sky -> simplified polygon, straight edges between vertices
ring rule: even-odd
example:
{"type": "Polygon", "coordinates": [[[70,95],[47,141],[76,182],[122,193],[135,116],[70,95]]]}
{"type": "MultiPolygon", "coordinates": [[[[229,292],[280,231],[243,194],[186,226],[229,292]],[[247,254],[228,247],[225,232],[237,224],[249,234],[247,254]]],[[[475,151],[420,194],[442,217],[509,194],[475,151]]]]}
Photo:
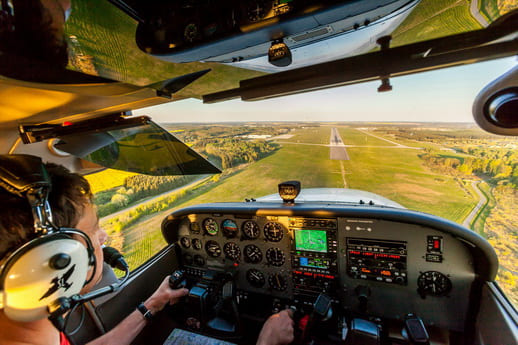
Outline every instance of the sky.
{"type": "Polygon", "coordinates": [[[203,104],[201,100],[189,99],[133,111],[133,115],[149,115],[157,123],[202,122],[295,121],[365,121],[474,122],[471,111],[473,101],[482,88],[517,64],[516,56],[503,59],[405,76],[391,79],[393,91],[382,93],[377,92],[379,81],[341,87],[260,101],[250,102],[235,100],[212,104],[203,104]]]}

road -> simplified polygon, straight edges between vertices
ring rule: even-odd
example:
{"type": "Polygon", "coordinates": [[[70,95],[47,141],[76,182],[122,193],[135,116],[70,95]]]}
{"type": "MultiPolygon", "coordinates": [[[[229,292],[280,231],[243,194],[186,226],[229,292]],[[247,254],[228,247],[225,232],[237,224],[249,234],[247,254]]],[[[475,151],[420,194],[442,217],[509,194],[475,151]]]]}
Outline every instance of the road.
{"type": "Polygon", "coordinates": [[[337,129],[332,127],[331,131],[330,140],[330,159],[333,160],[348,160],[350,159],[347,152],[346,147],[344,144],[342,139],[337,129]]]}
{"type": "Polygon", "coordinates": [[[199,178],[186,185],[170,190],[148,199],[143,200],[137,204],[131,206],[116,212],[108,215],[100,219],[99,221],[102,222],[114,217],[124,212],[130,211],[145,203],[151,202],[157,199],[180,191],[186,189],[191,188],[205,180],[209,178],[212,175],[204,175],[199,178]]]}
{"type": "Polygon", "coordinates": [[[463,222],[462,225],[470,229],[472,228],[470,226],[473,220],[481,209],[482,208],[486,205],[487,201],[487,199],[483,193],[482,193],[478,187],[479,182],[481,181],[473,181],[472,184],[473,189],[475,190],[479,197],[479,201],[478,203],[473,209],[463,222]]]}
{"type": "Polygon", "coordinates": [[[471,14],[483,27],[487,27],[489,24],[485,18],[481,15],[479,11],[478,4],[479,0],[472,0],[470,6],[470,12],[471,14]]]}

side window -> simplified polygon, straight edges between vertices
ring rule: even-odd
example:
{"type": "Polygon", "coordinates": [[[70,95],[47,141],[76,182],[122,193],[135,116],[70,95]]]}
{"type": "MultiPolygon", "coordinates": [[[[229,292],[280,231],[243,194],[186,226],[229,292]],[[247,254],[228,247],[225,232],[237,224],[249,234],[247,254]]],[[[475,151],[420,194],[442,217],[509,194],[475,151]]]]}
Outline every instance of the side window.
{"type": "Polygon", "coordinates": [[[189,189],[189,184],[196,180],[199,176],[155,176],[143,175],[111,169],[107,169],[102,171],[84,176],[91,186],[100,221],[100,226],[105,229],[109,237],[106,244],[119,250],[125,257],[132,271],[138,267],[166,246],[167,242],[163,238],[161,232],[161,223],[164,217],[185,198],[189,189]]]}

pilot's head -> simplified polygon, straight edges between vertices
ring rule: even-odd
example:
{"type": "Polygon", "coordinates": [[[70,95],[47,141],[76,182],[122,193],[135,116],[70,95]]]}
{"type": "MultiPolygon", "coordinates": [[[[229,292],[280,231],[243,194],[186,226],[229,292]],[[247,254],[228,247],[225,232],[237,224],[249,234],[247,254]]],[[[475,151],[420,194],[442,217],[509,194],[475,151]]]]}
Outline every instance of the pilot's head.
{"type": "Polygon", "coordinates": [[[64,28],[66,19],[71,7],[71,0],[13,0],[10,7],[6,1],[7,8],[0,8],[0,53],[8,53],[16,56],[20,56],[49,63],[61,67],[66,67],[68,60],[67,46],[64,33],[64,28]]]}
{"type": "MultiPolygon", "coordinates": [[[[61,166],[53,164],[44,164],[51,180],[51,191],[48,198],[52,213],[54,226],[79,229],[89,237],[93,245],[96,259],[96,266],[95,275],[89,284],[83,288],[82,292],[86,292],[99,281],[102,273],[103,256],[101,246],[106,241],[106,234],[104,230],[100,229],[95,207],[92,203],[92,194],[89,184],[82,176],[72,173],[67,169],[61,166]]],[[[34,232],[34,218],[27,199],[19,197],[0,187],[0,244],[0,262],[15,250],[35,237],[34,232]]],[[[27,275],[32,273],[27,271],[27,275]]],[[[77,239],[83,242],[81,238],[77,239]]]]}

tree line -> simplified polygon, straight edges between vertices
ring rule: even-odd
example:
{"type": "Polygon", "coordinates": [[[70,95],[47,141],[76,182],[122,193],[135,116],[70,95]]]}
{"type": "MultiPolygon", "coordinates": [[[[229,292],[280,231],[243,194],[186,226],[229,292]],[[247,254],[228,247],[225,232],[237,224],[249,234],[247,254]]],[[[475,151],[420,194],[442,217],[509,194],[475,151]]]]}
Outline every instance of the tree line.
{"type": "Polygon", "coordinates": [[[434,151],[431,149],[426,149],[424,154],[418,156],[424,160],[427,165],[440,171],[454,175],[458,174],[462,175],[483,174],[491,178],[492,182],[496,183],[505,181],[515,188],[518,188],[518,151],[511,149],[486,149],[478,147],[479,148],[460,149],[460,151],[471,156],[465,157],[457,157],[445,155],[434,151]]]}
{"type": "Polygon", "coordinates": [[[217,157],[221,162],[222,169],[226,169],[231,168],[243,163],[250,163],[256,161],[277,149],[278,145],[265,141],[252,141],[237,139],[213,139],[204,141],[204,151],[209,155],[217,157]]]}
{"type": "Polygon", "coordinates": [[[157,195],[182,186],[193,180],[196,176],[159,176],[137,175],[127,177],[124,181],[123,186],[102,192],[96,194],[94,200],[98,208],[99,217],[103,217],[109,214],[119,211],[127,206],[144,198],[157,195]]]}

